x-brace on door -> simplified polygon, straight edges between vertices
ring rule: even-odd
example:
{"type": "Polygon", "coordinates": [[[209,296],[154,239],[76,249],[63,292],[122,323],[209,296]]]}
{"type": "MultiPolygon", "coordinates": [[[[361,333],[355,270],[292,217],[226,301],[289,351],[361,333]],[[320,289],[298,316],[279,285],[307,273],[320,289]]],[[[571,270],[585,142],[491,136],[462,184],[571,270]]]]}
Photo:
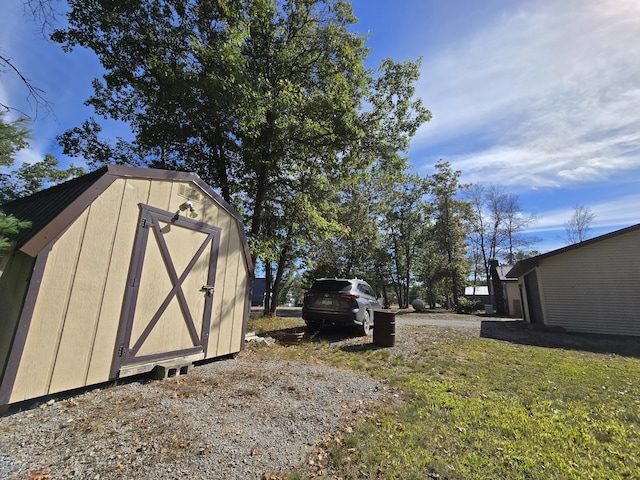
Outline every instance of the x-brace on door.
{"type": "Polygon", "coordinates": [[[112,370],[112,378],[116,377],[119,370],[126,365],[147,363],[162,359],[198,355],[205,357],[211,316],[215,277],[221,229],[177,214],[161,210],[148,205],[140,204],[141,212],[120,324],[118,339],[112,370]]]}

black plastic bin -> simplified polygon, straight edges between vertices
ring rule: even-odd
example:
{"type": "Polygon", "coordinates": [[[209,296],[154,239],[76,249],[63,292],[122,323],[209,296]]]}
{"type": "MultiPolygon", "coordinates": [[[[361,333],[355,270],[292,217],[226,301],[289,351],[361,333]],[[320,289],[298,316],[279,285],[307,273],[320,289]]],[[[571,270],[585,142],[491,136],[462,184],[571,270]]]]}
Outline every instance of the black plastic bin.
{"type": "Polygon", "coordinates": [[[392,310],[388,310],[374,310],[373,345],[381,347],[393,347],[395,344],[396,331],[395,333],[395,316],[398,311],[392,310]]]}

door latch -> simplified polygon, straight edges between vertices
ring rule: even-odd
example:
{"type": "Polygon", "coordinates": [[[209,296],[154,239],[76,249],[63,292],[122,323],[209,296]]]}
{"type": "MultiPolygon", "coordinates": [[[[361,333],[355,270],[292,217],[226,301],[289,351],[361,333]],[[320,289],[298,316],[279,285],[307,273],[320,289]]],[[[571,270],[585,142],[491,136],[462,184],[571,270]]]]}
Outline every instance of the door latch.
{"type": "Polygon", "coordinates": [[[214,290],[214,286],[210,285],[203,285],[201,289],[201,291],[206,291],[208,296],[210,296],[213,294],[214,290]]]}

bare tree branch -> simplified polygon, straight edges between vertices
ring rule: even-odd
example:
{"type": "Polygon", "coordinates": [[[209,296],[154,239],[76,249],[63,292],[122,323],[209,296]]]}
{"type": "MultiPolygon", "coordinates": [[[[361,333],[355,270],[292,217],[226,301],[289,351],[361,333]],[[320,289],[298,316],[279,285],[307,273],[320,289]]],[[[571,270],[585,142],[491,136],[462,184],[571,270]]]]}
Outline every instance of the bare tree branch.
{"type": "MultiPolygon", "coordinates": [[[[52,105],[45,97],[46,92],[42,89],[33,85],[29,79],[25,77],[23,73],[17,68],[9,58],[2,55],[0,55],[0,65],[4,64],[7,68],[19,77],[26,87],[28,93],[27,98],[29,102],[34,104],[35,115],[34,115],[33,119],[37,118],[40,110],[43,109],[48,113],[52,113],[52,105]]],[[[19,112],[24,116],[31,119],[29,115],[18,109],[9,105],[0,102],[0,107],[8,111],[13,110],[19,112]]]]}
{"type": "Polygon", "coordinates": [[[587,207],[576,204],[574,208],[574,212],[570,220],[565,223],[566,238],[565,238],[569,245],[581,242],[587,239],[588,232],[595,217],[595,214],[587,207]]]}

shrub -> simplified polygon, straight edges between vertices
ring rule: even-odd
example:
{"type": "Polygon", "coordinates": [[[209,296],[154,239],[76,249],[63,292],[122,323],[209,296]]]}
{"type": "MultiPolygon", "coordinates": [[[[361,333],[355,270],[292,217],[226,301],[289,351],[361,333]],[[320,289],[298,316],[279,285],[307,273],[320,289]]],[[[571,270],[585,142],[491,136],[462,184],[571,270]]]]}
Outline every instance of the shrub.
{"type": "Polygon", "coordinates": [[[456,309],[456,313],[463,313],[467,314],[471,313],[476,310],[476,302],[468,299],[464,297],[460,297],[457,304],[456,309]]]}

